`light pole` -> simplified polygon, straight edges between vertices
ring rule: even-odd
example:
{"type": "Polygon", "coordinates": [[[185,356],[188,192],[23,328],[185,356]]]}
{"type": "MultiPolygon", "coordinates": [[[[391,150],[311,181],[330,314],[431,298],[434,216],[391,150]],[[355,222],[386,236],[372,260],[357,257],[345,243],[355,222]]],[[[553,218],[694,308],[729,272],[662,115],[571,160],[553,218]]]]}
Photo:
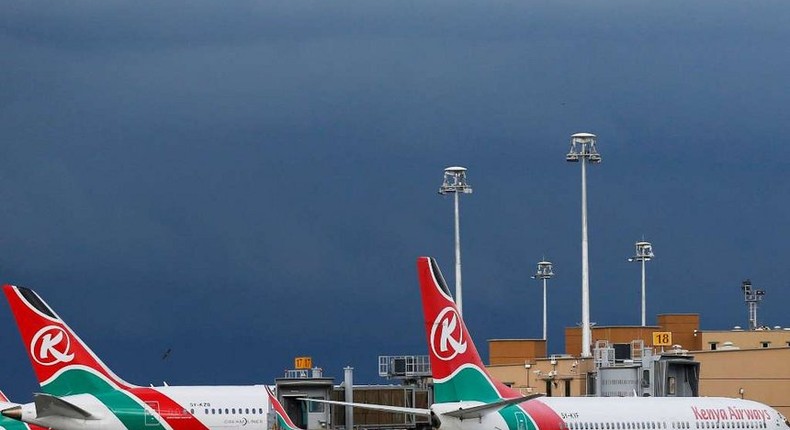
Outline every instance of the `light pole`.
{"type": "Polygon", "coordinates": [[[652,249],[652,245],[648,242],[644,241],[635,242],[635,255],[627,260],[630,262],[641,262],[641,325],[646,327],[646,276],[645,263],[651,260],[654,256],[652,249]]]}
{"type": "Polygon", "coordinates": [[[467,168],[456,166],[445,168],[443,183],[439,190],[439,194],[445,195],[450,193],[454,194],[454,215],[455,237],[455,282],[456,286],[455,297],[457,307],[459,314],[462,314],[462,292],[461,269],[460,236],[460,231],[459,198],[459,194],[472,194],[472,188],[467,184],[466,177],[467,168]]]}
{"type": "Polygon", "coordinates": [[[596,135],[589,133],[577,133],[571,136],[571,146],[569,152],[566,156],[566,161],[571,162],[581,162],[582,212],[582,353],[582,357],[591,357],[590,343],[590,339],[589,288],[588,248],[587,227],[587,207],[586,184],[586,165],[588,161],[593,164],[601,163],[601,158],[596,149],[596,135]]]}
{"type": "Polygon", "coordinates": [[[547,340],[547,280],[551,278],[554,274],[552,268],[552,263],[544,260],[537,263],[537,272],[531,278],[542,280],[543,292],[543,341],[547,340]]]}
{"type": "Polygon", "coordinates": [[[744,294],[744,299],[747,304],[749,313],[749,330],[754,330],[758,327],[757,310],[758,303],[762,300],[765,294],[765,291],[761,289],[754,289],[750,280],[748,279],[742,282],[742,290],[744,294]]]}

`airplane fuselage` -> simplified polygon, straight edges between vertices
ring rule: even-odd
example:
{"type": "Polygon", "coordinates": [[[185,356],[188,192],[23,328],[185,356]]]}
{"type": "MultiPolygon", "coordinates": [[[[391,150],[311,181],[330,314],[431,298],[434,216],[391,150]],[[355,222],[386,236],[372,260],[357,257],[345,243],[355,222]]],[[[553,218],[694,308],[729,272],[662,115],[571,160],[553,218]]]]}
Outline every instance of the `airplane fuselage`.
{"type": "Polygon", "coordinates": [[[775,410],[761,403],[746,400],[723,398],[590,398],[555,397],[535,399],[518,405],[506,407],[495,413],[485,414],[477,418],[460,419],[448,416],[443,416],[443,412],[449,412],[482,404],[482,402],[459,402],[436,404],[431,407],[441,421],[441,430],[745,430],[749,429],[770,430],[790,430],[785,418],[775,410]]]}
{"type": "Polygon", "coordinates": [[[116,390],[100,393],[69,395],[59,397],[64,401],[90,412],[92,416],[85,419],[58,414],[47,416],[38,416],[34,403],[23,405],[21,418],[23,422],[63,430],[266,430],[269,405],[267,394],[263,386],[166,386],[162,387],[140,387],[127,390],[116,390]]]}

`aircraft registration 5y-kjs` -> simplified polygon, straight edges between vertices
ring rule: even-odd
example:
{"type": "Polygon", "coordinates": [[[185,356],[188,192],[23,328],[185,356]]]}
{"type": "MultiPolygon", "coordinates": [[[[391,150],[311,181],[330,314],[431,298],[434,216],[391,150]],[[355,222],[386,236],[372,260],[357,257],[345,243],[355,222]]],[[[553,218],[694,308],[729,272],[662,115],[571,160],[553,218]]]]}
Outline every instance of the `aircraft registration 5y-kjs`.
{"type": "Polygon", "coordinates": [[[444,279],[434,258],[420,257],[417,262],[426,336],[434,385],[434,404],[428,409],[327,401],[320,402],[429,416],[433,427],[443,430],[743,430],[751,429],[772,430],[790,430],[790,425],[780,413],[769,406],[749,400],[709,397],[547,397],[527,396],[493,379],[484,366],[470,335],[457,309],[444,279]]]}
{"type": "Polygon", "coordinates": [[[266,388],[262,385],[242,386],[179,386],[143,387],[130,384],[114,374],[33,290],[5,284],[3,289],[10,305],[42,391],[34,396],[34,402],[4,408],[1,415],[26,423],[57,430],[200,430],[216,429],[231,430],[265,430],[269,404],[266,388]]]}

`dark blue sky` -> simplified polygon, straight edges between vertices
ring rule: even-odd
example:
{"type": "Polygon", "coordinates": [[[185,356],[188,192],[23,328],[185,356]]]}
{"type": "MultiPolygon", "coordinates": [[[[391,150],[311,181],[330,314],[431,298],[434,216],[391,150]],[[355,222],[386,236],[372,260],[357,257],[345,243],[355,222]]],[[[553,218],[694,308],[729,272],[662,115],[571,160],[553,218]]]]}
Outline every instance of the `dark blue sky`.
{"type": "MultiPolygon", "coordinates": [[[[359,383],[375,381],[377,355],[426,353],[414,263],[419,254],[437,257],[451,285],[453,281],[452,202],[436,194],[445,165],[466,165],[475,192],[461,201],[466,320],[482,349],[485,338],[539,337],[541,333],[541,289],[529,278],[542,255],[556,263],[550,298],[550,351],[562,353],[564,327],[580,322],[579,166],[563,161],[572,132],[596,132],[604,162],[589,171],[592,320],[604,325],[639,323],[639,267],[625,262],[638,238],[652,240],[657,257],[648,267],[649,322],[660,312],[700,312],[703,328],[715,329],[747,324],[739,285],[746,276],[768,292],[759,317],[768,325],[790,325],[787,252],[790,230],[788,39],[788,2],[680,1],[527,2],[411,1],[137,1],[75,2],[1,0],[0,5],[0,273],[2,281],[35,288],[115,372],[133,383],[239,384],[271,382],[300,355],[310,355],[331,376],[342,378],[342,366],[354,365],[359,383]]],[[[0,306],[1,388],[24,401],[37,386],[6,305],[0,306]]]]}

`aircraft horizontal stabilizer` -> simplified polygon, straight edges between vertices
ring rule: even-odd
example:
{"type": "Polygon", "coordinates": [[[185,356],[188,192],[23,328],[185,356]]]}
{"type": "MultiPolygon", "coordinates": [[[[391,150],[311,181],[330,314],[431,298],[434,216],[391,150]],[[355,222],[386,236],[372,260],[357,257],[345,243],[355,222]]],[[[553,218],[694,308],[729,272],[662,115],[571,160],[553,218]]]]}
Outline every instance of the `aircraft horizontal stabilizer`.
{"type": "Polygon", "coordinates": [[[299,398],[298,400],[344,406],[356,407],[387,412],[397,413],[412,414],[429,417],[432,414],[430,409],[393,406],[363,403],[358,403],[335,401],[310,398],[299,398]]]}
{"type": "Polygon", "coordinates": [[[496,411],[504,407],[525,402],[544,395],[539,393],[515,398],[507,399],[472,407],[459,409],[441,414],[441,416],[449,416],[461,419],[479,418],[488,413],[496,411]]]}
{"type": "Polygon", "coordinates": [[[97,419],[93,414],[81,408],[58,397],[41,393],[34,394],[34,401],[36,410],[36,414],[38,418],[53,416],[57,416],[78,419],[82,419],[86,420],[97,419]]]}

